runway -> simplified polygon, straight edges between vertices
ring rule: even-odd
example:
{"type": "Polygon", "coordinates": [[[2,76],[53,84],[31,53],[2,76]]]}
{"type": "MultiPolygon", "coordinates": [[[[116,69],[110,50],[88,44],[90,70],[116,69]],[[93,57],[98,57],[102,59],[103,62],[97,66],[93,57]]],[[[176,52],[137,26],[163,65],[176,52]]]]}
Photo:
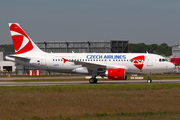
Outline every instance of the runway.
{"type": "Polygon", "coordinates": [[[153,80],[153,82],[151,83],[147,83],[147,80],[129,80],[113,81],[98,81],[98,83],[94,84],[90,84],[88,80],[86,81],[70,81],[66,80],[68,81],[52,82],[0,82],[0,86],[43,86],[47,85],[45,86],[50,85],[96,85],[111,84],[145,84],[160,83],[180,83],[180,80],[153,80]]]}

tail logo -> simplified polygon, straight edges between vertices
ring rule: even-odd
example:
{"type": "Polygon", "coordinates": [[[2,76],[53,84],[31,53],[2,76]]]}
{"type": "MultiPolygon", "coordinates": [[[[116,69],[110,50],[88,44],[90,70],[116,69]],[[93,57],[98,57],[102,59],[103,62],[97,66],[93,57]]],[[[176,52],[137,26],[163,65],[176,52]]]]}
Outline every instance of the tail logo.
{"type": "Polygon", "coordinates": [[[145,56],[143,54],[142,56],[138,56],[131,59],[131,63],[133,63],[135,67],[136,67],[140,70],[142,70],[142,69],[144,65],[145,56]]]}
{"type": "Polygon", "coordinates": [[[27,52],[33,49],[33,46],[31,41],[27,34],[17,25],[16,24],[12,24],[10,27],[11,34],[14,46],[14,47],[16,54],[19,54],[27,52]]]}

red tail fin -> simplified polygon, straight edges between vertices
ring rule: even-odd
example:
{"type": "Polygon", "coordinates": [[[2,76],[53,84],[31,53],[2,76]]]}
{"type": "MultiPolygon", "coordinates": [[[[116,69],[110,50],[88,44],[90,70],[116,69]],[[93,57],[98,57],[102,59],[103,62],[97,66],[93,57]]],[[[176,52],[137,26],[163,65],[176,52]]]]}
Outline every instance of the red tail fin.
{"type": "Polygon", "coordinates": [[[25,53],[27,52],[36,50],[37,53],[37,50],[40,51],[41,51],[34,43],[30,38],[23,30],[18,23],[9,23],[9,26],[13,42],[15,51],[16,54],[20,54],[25,53]]]}

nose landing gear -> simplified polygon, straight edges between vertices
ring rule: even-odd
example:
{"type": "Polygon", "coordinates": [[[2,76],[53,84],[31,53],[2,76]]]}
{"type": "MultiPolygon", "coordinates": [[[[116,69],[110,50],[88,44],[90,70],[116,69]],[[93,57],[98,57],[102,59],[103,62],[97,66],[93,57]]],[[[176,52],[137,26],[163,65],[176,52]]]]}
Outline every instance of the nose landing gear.
{"type": "Polygon", "coordinates": [[[152,83],[152,81],[153,80],[149,79],[148,78],[147,83],[152,83]]]}
{"type": "Polygon", "coordinates": [[[150,74],[148,74],[148,78],[147,83],[152,83],[152,80],[150,78],[150,74]]]}

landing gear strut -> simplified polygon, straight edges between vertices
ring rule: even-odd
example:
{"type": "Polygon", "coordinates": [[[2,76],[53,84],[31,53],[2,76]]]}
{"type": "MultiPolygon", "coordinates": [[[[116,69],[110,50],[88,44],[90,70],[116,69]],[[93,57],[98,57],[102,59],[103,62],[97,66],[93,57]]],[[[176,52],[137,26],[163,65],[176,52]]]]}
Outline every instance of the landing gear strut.
{"type": "Polygon", "coordinates": [[[148,78],[147,83],[152,83],[152,79],[151,81],[150,76],[148,73],[148,78]]]}

